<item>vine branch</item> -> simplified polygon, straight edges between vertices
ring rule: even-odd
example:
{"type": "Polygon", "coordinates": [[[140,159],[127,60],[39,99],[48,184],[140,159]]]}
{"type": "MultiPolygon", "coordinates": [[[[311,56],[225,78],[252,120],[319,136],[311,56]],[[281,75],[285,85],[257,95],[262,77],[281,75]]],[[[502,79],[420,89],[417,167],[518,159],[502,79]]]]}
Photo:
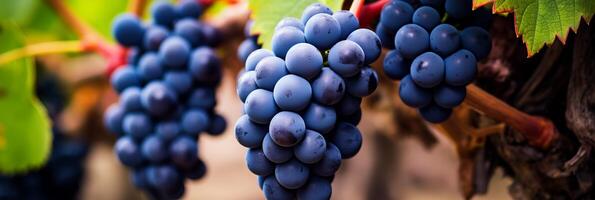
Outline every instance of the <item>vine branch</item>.
{"type": "Polygon", "coordinates": [[[128,6],[127,10],[131,13],[137,15],[135,16],[142,17],[144,13],[144,12],[147,2],[146,0],[130,0],[128,6]]]}
{"type": "Polygon", "coordinates": [[[511,106],[472,84],[467,87],[467,96],[464,102],[476,110],[505,123],[510,126],[515,130],[522,133],[528,141],[530,145],[543,149],[547,149],[558,136],[559,134],[553,123],[549,120],[545,118],[530,115],[519,110],[511,106]]]}
{"type": "Polygon", "coordinates": [[[18,49],[14,49],[4,53],[0,55],[0,66],[15,60],[25,57],[47,54],[61,53],[74,52],[80,52],[84,51],[84,47],[83,42],[79,40],[73,41],[57,41],[41,43],[29,45],[18,49]]]}

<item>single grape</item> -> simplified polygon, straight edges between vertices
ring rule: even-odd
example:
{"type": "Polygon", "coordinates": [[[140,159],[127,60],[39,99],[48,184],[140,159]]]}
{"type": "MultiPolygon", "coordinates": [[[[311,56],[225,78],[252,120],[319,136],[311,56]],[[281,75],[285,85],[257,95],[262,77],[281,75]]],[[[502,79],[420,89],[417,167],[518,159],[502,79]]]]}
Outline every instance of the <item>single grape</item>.
{"type": "Polygon", "coordinates": [[[278,145],[272,140],[271,135],[267,133],[263,140],[262,144],[262,148],[265,155],[267,159],[273,162],[278,164],[283,163],[289,160],[293,157],[293,149],[284,147],[278,145]]]}
{"type": "Polygon", "coordinates": [[[305,25],[304,33],[306,41],[316,47],[320,50],[326,50],[330,48],[337,42],[341,39],[341,27],[338,21],[330,15],[325,13],[321,13],[315,15],[311,17],[305,25]]]}
{"type": "Polygon", "coordinates": [[[406,59],[396,50],[390,50],[386,55],[384,59],[383,66],[384,71],[386,75],[390,78],[394,80],[400,80],[410,73],[411,61],[407,59],[406,59]]]}
{"type": "Polygon", "coordinates": [[[357,75],[346,80],[347,88],[347,92],[351,95],[361,97],[367,96],[373,93],[376,89],[378,85],[378,76],[375,70],[367,66],[360,69],[360,73],[357,75]]]}
{"type": "Polygon", "coordinates": [[[216,85],[220,81],[221,77],[221,64],[215,53],[211,48],[205,47],[201,47],[194,50],[190,56],[188,66],[190,72],[194,77],[196,81],[210,85],[216,85]]]}
{"type": "Polygon", "coordinates": [[[315,77],[320,73],[323,63],[323,58],[318,49],[310,44],[306,43],[301,43],[295,45],[288,50],[285,60],[287,68],[289,72],[300,76],[304,78],[309,80],[315,77]]]}
{"type": "Polygon", "coordinates": [[[337,104],[335,106],[336,111],[337,115],[347,116],[353,114],[357,111],[360,106],[361,102],[362,99],[359,97],[355,97],[351,95],[345,95],[343,99],[337,104]]]}
{"type": "Polygon", "coordinates": [[[131,170],[130,178],[132,181],[133,185],[139,188],[145,189],[149,187],[149,184],[147,178],[146,173],[144,169],[139,169],[135,170],[131,170]]]}
{"type": "Polygon", "coordinates": [[[271,50],[263,49],[258,49],[249,54],[249,55],[246,60],[245,65],[245,70],[246,72],[253,71],[255,68],[258,62],[260,62],[263,58],[271,56],[274,56],[273,52],[269,51],[271,50]]]}
{"type": "Polygon", "coordinates": [[[485,29],[476,26],[472,26],[464,29],[460,34],[461,36],[461,41],[463,48],[468,50],[472,52],[478,60],[482,60],[488,56],[491,49],[491,38],[489,33],[485,29]]]}
{"type": "Polygon", "coordinates": [[[440,14],[434,8],[427,6],[422,6],[417,9],[414,13],[412,18],[412,22],[424,28],[429,32],[440,23],[440,14]]]}
{"type": "Polygon", "coordinates": [[[156,116],[160,116],[168,113],[174,110],[178,101],[176,94],[169,88],[161,82],[156,81],[150,83],[142,90],[141,97],[141,103],[144,109],[151,114],[156,116]]]}
{"type": "Polygon", "coordinates": [[[274,56],[270,56],[263,59],[258,63],[255,70],[256,72],[256,83],[258,87],[271,91],[273,90],[275,86],[279,79],[288,74],[284,60],[280,58],[274,56]]]}
{"type": "Polygon", "coordinates": [[[312,169],[314,174],[325,177],[330,177],[334,175],[336,171],[340,168],[341,164],[342,156],[340,151],[335,144],[329,142],[326,146],[326,150],[323,157],[320,161],[313,165],[312,169]]]}
{"type": "Polygon", "coordinates": [[[164,1],[160,1],[153,4],[153,5],[151,9],[152,17],[153,21],[157,24],[167,27],[171,27],[171,26],[177,18],[177,14],[173,5],[164,1]]]}
{"type": "Polygon", "coordinates": [[[242,63],[246,63],[248,56],[254,51],[260,48],[255,39],[249,38],[243,41],[238,48],[238,59],[239,57],[242,62],[242,63]]]}
{"type": "Polygon", "coordinates": [[[207,24],[203,24],[201,31],[203,33],[201,33],[205,41],[205,45],[206,45],[209,47],[215,47],[222,43],[223,37],[220,31],[216,28],[207,24]]]}
{"type": "Polygon", "coordinates": [[[131,47],[127,54],[127,58],[126,60],[130,66],[131,65],[136,66],[138,63],[140,59],[140,58],[143,54],[142,50],[136,47],[131,47]]]}
{"type": "Polygon", "coordinates": [[[174,164],[179,167],[184,169],[188,169],[192,167],[198,160],[198,150],[197,143],[189,137],[179,137],[173,141],[169,147],[169,154],[174,164]]]}
{"type": "Polygon", "coordinates": [[[264,176],[257,176],[257,180],[260,188],[262,191],[263,189],[264,182],[266,177],[264,176]]]}
{"type": "Polygon", "coordinates": [[[362,143],[362,137],[360,132],[357,127],[351,124],[341,122],[336,125],[336,128],[332,139],[332,143],[336,145],[339,150],[341,154],[341,159],[347,159],[353,157],[360,150],[362,143]]]}
{"type": "Polygon", "coordinates": [[[313,164],[321,160],[326,150],[326,142],[324,137],[320,133],[311,130],[307,130],[303,140],[298,144],[294,148],[295,155],[296,159],[303,163],[308,164],[313,164]]]}
{"type": "Polygon", "coordinates": [[[375,31],[381,41],[382,46],[385,48],[389,49],[393,49],[395,48],[394,43],[394,37],[396,33],[396,31],[392,31],[386,28],[381,24],[379,23],[376,28],[376,31],[375,31]]]}
{"type": "Polygon", "coordinates": [[[427,31],[419,25],[413,24],[408,24],[399,29],[395,37],[395,49],[397,49],[401,55],[408,59],[412,59],[424,52],[429,48],[429,35],[427,31]]]}
{"type": "Polygon", "coordinates": [[[247,97],[253,90],[257,89],[256,80],[256,72],[254,71],[248,71],[244,73],[243,73],[238,80],[236,90],[236,92],[242,102],[246,102],[245,101],[247,97]]]}
{"type": "Polygon", "coordinates": [[[280,185],[278,181],[276,180],[275,176],[270,176],[266,177],[263,183],[263,187],[262,187],[265,198],[269,200],[285,200],[294,199],[295,195],[292,191],[287,189],[280,185]]]}
{"type": "Polygon", "coordinates": [[[141,77],[144,80],[148,82],[154,80],[159,79],[163,76],[164,70],[158,55],[156,53],[148,52],[150,53],[145,53],[141,58],[138,65],[138,73],[141,77]]]}
{"type": "Polygon", "coordinates": [[[298,29],[303,32],[304,30],[304,25],[299,19],[292,17],[284,17],[284,18],[280,20],[277,24],[275,28],[275,31],[277,31],[283,28],[288,27],[293,27],[298,29]]]}
{"type": "Polygon", "coordinates": [[[197,19],[202,13],[203,8],[201,6],[197,1],[193,0],[183,0],[177,5],[176,10],[177,15],[181,18],[186,18],[197,19]]]}
{"type": "Polygon", "coordinates": [[[206,110],[210,109],[214,107],[216,103],[216,100],[214,88],[210,87],[198,86],[200,87],[195,87],[190,93],[187,101],[186,102],[187,106],[191,108],[205,109],[206,110]]]}
{"type": "Polygon", "coordinates": [[[249,94],[245,102],[244,107],[244,112],[249,116],[250,120],[256,123],[262,124],[266,124],[270,122],[274,115],[279,111],[275,103],[272,92],[262,89],[256,89],[249,94]]]}
{"type": "Polygon", "coordinates": [[[227,127],[227,123],[224,117],[220,115],[215,115],[211,117],[211,123],[207,131],[208,134],[213,136],[217,136],[223,134],[227,127]]]}
{"type": "Polygon", "coordinates": [[[468,84],[472,82],[475,76],[477,70],[476,67],[476,60],[474,54],[467,50],[463,49],[456,52],[444,60],[445,66],[445,82],[450,85],[457,86],[463,86],[468,84]]]}
{"type": "Polygon", "coordinates": [[[118,43],[122,45],[127,47],[136,46],[140,46],[143,41],[143,37],[145,33],[145,29],[142,24],[140,20],[135,16],[131,14],[122,14],[117,16],[114,21],[112,27],[112,34],[118,43]]]}
{"type": "Polygon", "coordinates": [[[116,91],[121,92],[125,89],[129,87],[140,87],[142,82],[140,77],[139,76],[133,68],[129,66],[124,66],[115,71],[112,77],[111,78],[111,84],[114,88],[116,91]]]}
{"type": "Polygon", "coordinates": [[[189,73],[185,71],[173,71],[173,70],[165,73],[163,80],[164,84],[166,85],[172,89],[179,95],[188,93],[192,87],[193,82],[193,78],[190,73],[189,73]]]}
{"type": "Polygon", "coordinates": [[[383,8],[381,12],[380,20],[380,24],[389,30],[393,31],[397,31],[403,26],[411,22],[414,11],[413,7],[409,4],[405,2],[401,1],[391,1],[390,3],[386,4],[383,8]]]}
{"type": "Polygon", "coordinates": [[[459,49],[460,39],[461,38],[457,29],[453,26],[449,24],[440,24],[434,28],[431,32],[430,37],[430,45],[433,51],[438,54],[442,56],[446,56],[450,55],[454,52],[459,49]]]}
{"type": "Polygon", "coordinates": [[[134,111],[138,111],[142,110],[141,100],[141,91],[139,88],[135,87],[131,87],[126,89],[125,89],[120,96],[120,104],[125,111],[128,112],[134,111]]]}
{"type": "Polygon", "coordinates": [[[123,122],[123,127],[124,133],[125,133],[131,136],[136,139],[140,139],[143,138],[148,135],[152,132],[152,123],[149,117],[141,113],[131,113],[126,115],[125,116],[123,122]]]}
{"type": "Polygon", "coordinates": [[[165,141],[171,141],[175,138],[180,134],[181,130],[180,126],[177,121],[162,121],[158,123],[157,124],[155,128],[155,134],[165,141]]]}
{"type": "Polygon", "coordinates": [[[202,110],[198,109],[193,109],[185,112],[182,117],[181,121],[181,125],[182,129],[185,133],[190,135],[192,136],[196,136],[200,133],[207,130],[208,127],[210,123],[210,119],[206,112],[202,110]]]}
{"type": "Polygon", "coordinates": [[[320,3],[314,3],[305,8],[302,14],[301,20],[302,24],[307,24],[307,23],[311,17],[317,14],[321,13],[325,13],[331,15],[333,14],[332,10],[328,7],[327,6],[320,3]]]}
{"type": "Polygon", "coordinates": [[[267,176],[275,172],[275,165],[266,158],[262,150],[253,148],[254,149],[249,149],[246,154],[246,160],[248,168],[252,173],[261,176],[267,176]]]}
{"type": "Polygon", "coordinates": [[[361,120],[362,116],[362,113],[361,108],[357,107],[356,111],[351,115],[340,115],[338,121],[342,121],[346,123],[353,124],[351,125],[357,126],[361,120]]]}
{"type": "Polygon", "coordinates": [[[299,188],[304,185],[307,181],[309,176],[309,168],[296,159],[293,159],[285,163],[280,164],[275,167],[275,176],[280,185],[288,189],[295,189],[299,188]]]}
{"type": "Polygon", "coordinates": [[[277,83],[274,88],[273,93],[274,99],[276,103],[282,110],[297,111],[303,110],[307,106],[310,101],[312,94],[312,89],[308,81],[298,76],[290,74],[281,78],[277,83]]]}
{"type": "Polygon", "coordinates": [[[352,41],[348,40],[344,40],[337,43],[330,49],[328,57],[328,63],[333,70],[335,72],[339,74],[343,77],[350,77],[356,75],[359,71],[359,67],[364,64],[365,55],[363,49],[356,43],[352,41]]]}
{"type": "Polygon", "coordinates": [[[291,147],[295,145],[301,141],[305,135],[306,129],[304,120],[296,113],[286,111],[282,111],[275,115],[272,119],[269,126],[269,132],[274,142],[279,145],[285,147],[291,147]]]}
{"type": "Polygon", "coordinates": [[[431,103],[432,99],[432,94],[430,91],[415,84],[410,75],[408,75],[403,78],[399,84],[399,95],[402,101],[407,105],[411,107],[415,107],[416,108],[425,106],[431,103]]]}
{"type": "Polygon", "coordinates": [[[465,87],[450,86],[448,85],[442,84],[435,89],[433,94],[434,98],[434,102],[440,106],[446,108],[453,108],[461,104],[463,101],[466,95],[466,91],[465,87]]]}
{"type": "Polygon", "coordinates": [[[304,43],[306,40],[304,33],[300,30],[292,26],[286,27],[276,30],[271,42],[272,42],[272,49],[275,55],[280,58],[285,58],[286,54],[289,49],[296,44],[300,43],[304,43]]]}
{"type": "Polygon", "coordinates": [[[127,166],[133,167],[138,166],[142,163],[143,159],[142,161],[141,151],[139,147],[134,141],[132,138],[125,136],[126,137],[122,137],[117,140],[115,145],[114,146],[114,150],[117,156],[121,163],[127,166]]]}
{"type": "Polygon", "coordinates": [[[254,123],[250,121],[248,115],[242,115],[237,121],[235,125],[235,136],[239,143],[244,146],[248,148],[255,148],[259,147],[263,143],[263,139],[267,132],[267,127],[259,124],[254,123]]]}
{"type": "Polygon", "coordinates": [[[143,142],[141,147],[142,151],[143,158],[154,163],[158,163],[165,160],[168,155],[167,147],[163,140],[156,136],[152,135],[152,136],[147,137],[143,142]]]}
{"type": "Polygon", "coordinates": [[[381,42],[379,37],[372,31],[368,29],[358,29],[352,32],[347,38],[347,40],[350,40],[356,43],[361,47],[364,52],[365,59],[364,60],[364,64],[369,64],[375,61],[380,55],[382,46],[381,47],[381,42]]]}
{"type": "Polygon", "coordinates": [[[345,10],[341,10],[332,14],[333,18],[335,18],[339,23],[341,30],[341,39],[346,39],[350,33],[356,30],[360,27],[358,19],[349,11],[345,10]]]}
{"type": "Polygon", "coordinates": [[[419,112],[424,119],[429,122],[434,123],[439,123],[444,121],[448,119],[452,113],[452,109],[446,108],[444,108],[435,104],[430,104],[419,109],[419,112]]]}
{"type": "Polygon", "coordinates": [[[197,180],[205,176],[207,172],[207,170],[206,166],[203,161],[199,159],[190,169],[184,171],[184,176],[192,180],[197,180]]]}
{"type": "Polygon", "coordinates": [[[119,135],[123,133],[123,120],[125,113],[124,109],[120,106],[116,104],[114,104],[109,106],[104,115],[104,123],[108,130],[113,133],[119,135]]]}
{"type": "Polygon", "coordinates": [[[324,67],[320,75],[312,83],[312,90],[313,96],[316,101],[325,105],[333,105],[341,100],[345,93],[345,89],[346,85],[344,80],[332,70],[326,67],[324,67]]]}
{"type": "MultiPolygon", "coordinates": [[[[337,119],[337,115],[334,108],[321,105],[313,102],[310,105],[303,114],[302,116],[305,122],[307,128],[318,132],[323,134],[327,133],[331,131],[335,124],[337,119]]],[[[359,103],[357,106],[359,107],[359,103]]]]}
{"type": "Polygon", "coordinates": [[[302,187],[296,192],[298,200],[312,200],[316,199],[317,200],[330,199],[332,193],[332,189],[330,181],[323,178],[312,176],[309,180],[307,184],[302,187]]]}
{"type": "Polygon", "coordinates": [[[462,19],[469,15],[471,13],[472,9],[472,0],[445,0],[445,4],[444,7],[447,14],[452,17],[456,19],[462,19]]]}
{"type": "Polygon", "coordinates": [[[160,165],[158,166],[151,167],[147,169],[147,177],[148,181],[152,187],[164,192],[173,189],[177,187],[183,186],[183,182],[181,174],[177,171],[175,167],[171,165],[160,165]]]}
{"type": "Polygon", "coordinates": [[[153,25],[155,26],[150,26],[147,30],[145,35],[143,39],[143,45],[146,50],[155,51],[159,50],[159,47],[166,38],[168,37],[169,33],[167,29],[157,25],[153,25]]]}
{"type": "Polygon", "coordinates": [[[413,60],[410,71],[411,77],[415,83],[419,86],[426,88],[431,88],[438,85],[443,81],[445,72],[444,62],[440,56],[432,52],[427,52],[422,54],[413,60]]]}
{"type": "Polygon", "coordinates": [[[159,49],[159,56],[161,61],[167,66],[171,68],[184,68],[186,65],[191,51],[190,46],[186,40],[178,36],[173,36],[166,39],[162,44],[159,49]]]}

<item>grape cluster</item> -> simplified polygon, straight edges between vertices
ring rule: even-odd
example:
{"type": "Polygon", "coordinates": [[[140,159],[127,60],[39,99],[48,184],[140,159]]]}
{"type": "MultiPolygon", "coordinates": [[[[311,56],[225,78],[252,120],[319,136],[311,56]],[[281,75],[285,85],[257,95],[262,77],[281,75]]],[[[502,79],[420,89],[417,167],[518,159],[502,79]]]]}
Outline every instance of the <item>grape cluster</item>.
{"type": "Polygon", "coordinates": [[[133,49],[128,65],[121,67],[112,76],[111,83],[120,96],[120,102],[109,107],[105,114],[105,123],[108,129],[119,137],[114,148],[117,156],[122,163],[132,169],[131,178],[135,186],[145,190],[154,198],[178,198],[183,195],[185,178],[194,180],[203,177],[206,172],[206,166],[198,156],[198,146],[197,141],[200,133],[205,132],[211,135],[220,135],[227,125],[223,117],[214,112],[214,108],[216,104],[215,87],[219,84],[221,77],[220,61],[211,47],[216,44],[218,34],[212,27],[197,20],[202,12],[202,6],[193,0],[186,0],[175,6],[161,1],[152,6],[152,23],[144,26],[138,18],[129,14],[122,14],[115,19],[112,30],[116,40],[122,45],[133,49]]]}
{"type": "Polygon", "coordinates": [[[362,135],[356,126],[361,118],[361,98],[371,94],[377,88],[378,78],[375,70],[368,66],[379,57],[381,50],[380,40],[374,32],[367,29],[359,29],[359,22],[353,14],[347,11],[332,12],[327,6],[317,3],[309,6],[304,10],[301,19],[288,17],[281,20],[277,25],[272,40],[272,51],[265,49],[258,49],[248,56],[245,63],[245,71],[239,78],[237,88],[238,95],[244,104],[243,110],[245,114],[239,118],[235,125],[236,138],[240,144],[248,148],[246,159],[248,169],[258,176],[259,183],[266,199],[329,199],[332,191],[331,184],[335,173],[341,165],[341,160],[353,157],[359,150],[362,144],[362,135]]]}
{"type": "Polygon", "coordinates": [[[376,30],[386,48],[393,49],[386,54],[383,67],[386,75],[391,79],[400,80],[399,87],[399,96],[406,105],[419,109],[419,113],[426,120],[433,123],[437,123],[447,120],[451,114],[453,108],[461,104],[466,95],[466,86],[472,82],[477,71],[476,62],[488,56],[491,48],[491,39],[489,34],[484,28],[490,21],[490,13],[483,9],[471,11],[471,0],[430,0],[410,1],[393,0],[385,5],[381,13],[381,18],[376,30]],[[447,15],[448,20],[441,24],[442,15],[447,15]],[[459,30],[451,24],[456,24],[465,28],[459,30]]]}
{"type": "MultiPolygon", "coordinates": [[[[81,186],[84,175],[84,164],[88,151],[87,144],[79,139],[70,137],[63,133],[57,125],[52,130],[53,137],[51,153],[47,162],[42,168],[31,171],[26,174],[12,176],[0,175],[0,199],[5,200],[33,199],[42,200],[62,199],[67,200],[73,200],[78,198],[78,193],[81,186]]],[[[64,108],[66,100],[66,94],[60,84],[58,77],[39,68],[38,67],[36,79],[36,93],[47,110],[51,119],[55,121],[64,108]]]]}

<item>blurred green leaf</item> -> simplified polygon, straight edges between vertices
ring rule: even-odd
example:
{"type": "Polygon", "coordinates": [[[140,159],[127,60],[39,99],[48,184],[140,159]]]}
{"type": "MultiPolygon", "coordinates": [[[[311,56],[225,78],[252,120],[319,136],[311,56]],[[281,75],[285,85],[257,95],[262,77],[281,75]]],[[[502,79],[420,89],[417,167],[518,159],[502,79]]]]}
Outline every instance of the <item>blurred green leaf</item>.
{"type": "Polygon", "coordinates": [[[117,15],[121,13],[126,12],[128,1],[126,0],[102,0],[98,1],[80,0],[69,0],[68,4],[71,9],[75,14],[77,16],[81,17],[82,20],[90,24],[94,28],[101,34],[107,38],[111,38],[111,26],[113,18],[117,15]]]}
{"type": "Polygon", "coordinates": [[[271,42],[276,24],[284,17],[295,17],[299,19],[304,9],[310,4],[319,2],[329,6],[334,11],[340,10],[344,0],[302,0],[298,1],[278,0],[249,0],[249,7],[252,12],[252,18],[254,22],[253,33],[260,33],[258,41],[261,44],[263,44],[263,48],[271,49],[271,42]]]}
{"type": "MultiPolygon", "coordinates": [[[[50,123],[45,109],[35,96],[34,91],[35,70],[32,57],[25,57],[4,65],[0,65],[0,173],[11,174],[19,173],[39,167],[45,163],[48,158],[51,147],[51,140],[52,136],[50,123]]],[[[5,52],[12,49],[18,48],[24,46],[23,37],[15,24],[4,22],[0,24],[0,52],[5,52]]]]}
{"type": "MultiPolygon", "coordinates": [[[[77,38],[73,31],[68,27],[63,22],[51,7],[44,1],[37,0],[36,3],[31,4],[30,15],[31,16],[15,22],[23,29],[27,36],[27,41],[33,42],[57,40],[68,40],[77,38]]],[[[111,23],[114,17],[119,14],[125,12],[128,1],[118,0],[105,0],[99,1],[77,0],[64,0],[69,8],[75,15],[95,29],[102,35],[111,40],[111,23]]],[[[19,6],[13,3],[6,8],[16,8],[19,6]]],[[[23,0],[26,1],[33,1],[31,0],[23,0]]]]}
{"type": "Polygon", "coordinates": [[[13,21],[20,24],[30,20],[32,16],[38,5],[42,2],[38,0],[2,0],[0,3],[0,19],[13,21]]]}

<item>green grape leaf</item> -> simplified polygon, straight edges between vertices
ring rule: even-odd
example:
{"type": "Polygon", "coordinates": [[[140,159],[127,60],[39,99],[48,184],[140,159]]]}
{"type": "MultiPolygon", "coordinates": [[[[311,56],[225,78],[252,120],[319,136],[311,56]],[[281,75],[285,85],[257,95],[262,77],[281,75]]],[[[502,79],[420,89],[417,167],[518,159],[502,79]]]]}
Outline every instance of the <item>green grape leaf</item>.
{"type": "MultiPolygon", "coordinates": [[[[23,30],[27,35],[26,41],[30,43],[57,40],[69,40],[78,38],[73,31],[67,26],[48,3],[44,1],[40,1],[31,8],[33,11],[28,18],[16,22],[23,30]]],[[[88,24],[102,35],[109,39],[111,38],[111,24],[114,17],[119,14],[125,12],[128,1],[116,0],[93,1],[83,0],[64,0],[69,9],[73,12],[75,16],[88,24]]],[[[9,8],[14,8],[16,5],[11,4],[9,8]]]]}
{"type": "Polygon", "coordinates": [[[107,38],[112,38],[111,33],[111,25],[114,17],[119,14],[127,12],[127,7],[128,1],[118,0],[103,0],[99,1],[79,0],[70,0],[68,3],[69,8],[76,14],[74,15],[81,17],[82,20],[85,21],[99,32],[99,33],[107,38]]]}
{"type": "Polygon", "coordinates": [[[472,6],[474,10],[478,8],[482,7],[493,2],[495,0],[473,0],[472,6]]]}
{"type": "Polygon", "coordinates": [[[30,20],[36,9],[41,2],[36,0],[5,0],[0,2],[0,19],[6,20],[10,20],[19,23],[30,20]]]}
{"type": "Polygon", "coordinates": [[[271,49],[271,42],[276,24],[284,17],[292,17],[301,18],[302,11],[309,5],[317,2],[322,3],[330,7],[334,11],[340,10],[344,0],[302,0],[298,1],[278,0],[249,0],[249,7],[252,11],[251,16],[254,22],[252,31],[259,34],[258,43],[262,44],[264,48],[271,49]]]}
{"type": "MultiPolygon", "coordinates": [[[[51,126],[45,109],[42,105],[36,98],[34,94],[35,69],[32,58],[26,57],[0,66],[0,173],[5,174],[12,174],[21,173],[42,166],[46,161],[49,155],[51,147],[51,126]]],[[[23,38],[20,32],[13,23],[4,22],[0,22],[0,53],[5,51],[23,46],[23,38]]]]}
{"type": "Polygon", "coordinates": [[[504,13],[513,12],[515,16],[515,29],[517,36],[522,37],[524,43],[526,44],[528,56],[531,56],[539,51],[545,45],[551,45],[556,38],[565,43],[569,32],[577,29],[580,23],[582,17],[588,23],[595,12],[595,1],[591,0],[474,0],[474,5],[484,5],[490,3],[493,5],[492,9],[494,13],[504,13]]]}

